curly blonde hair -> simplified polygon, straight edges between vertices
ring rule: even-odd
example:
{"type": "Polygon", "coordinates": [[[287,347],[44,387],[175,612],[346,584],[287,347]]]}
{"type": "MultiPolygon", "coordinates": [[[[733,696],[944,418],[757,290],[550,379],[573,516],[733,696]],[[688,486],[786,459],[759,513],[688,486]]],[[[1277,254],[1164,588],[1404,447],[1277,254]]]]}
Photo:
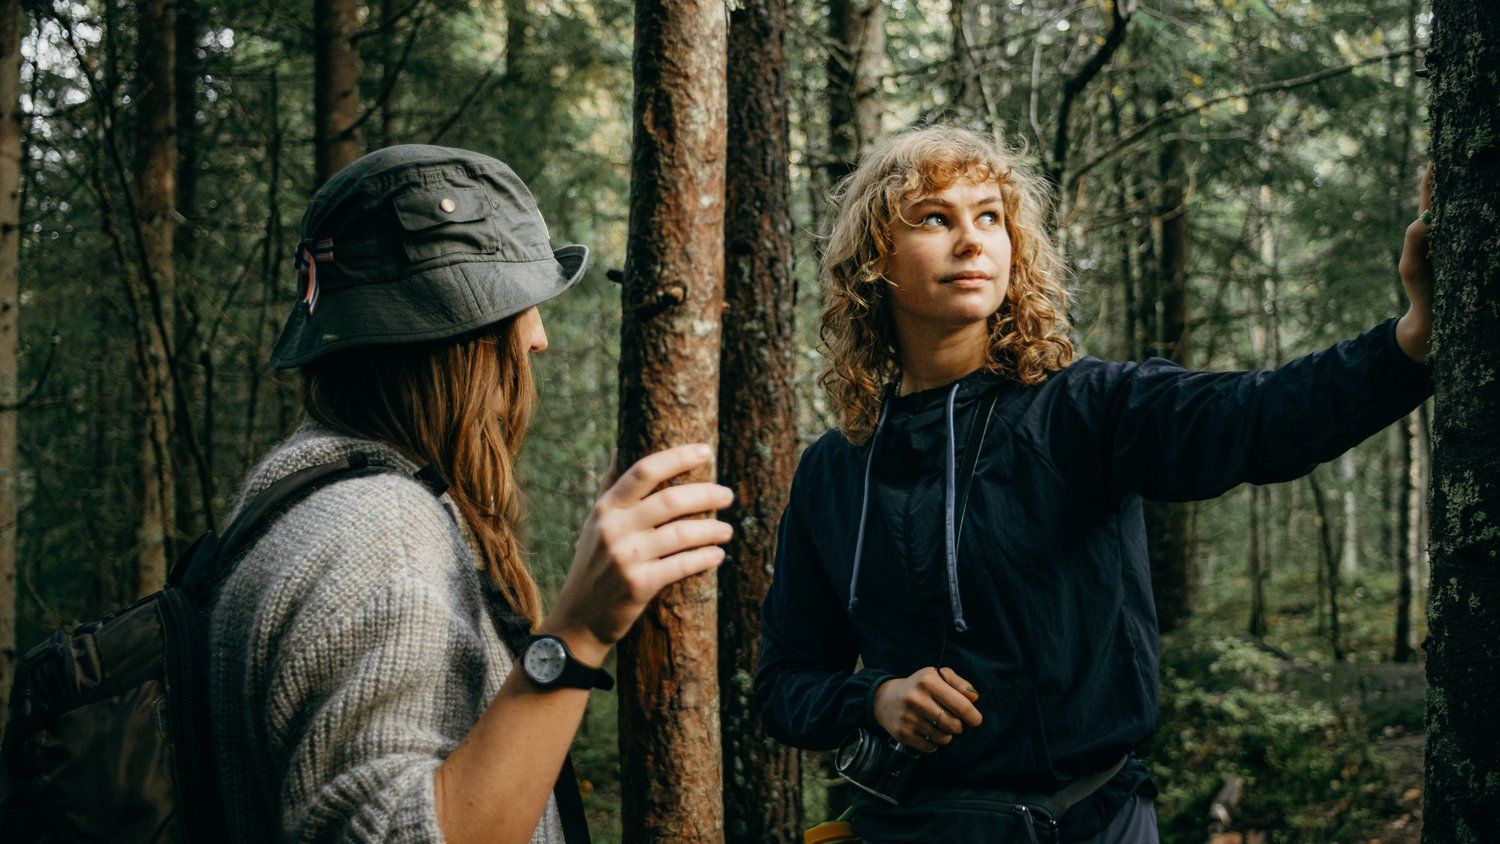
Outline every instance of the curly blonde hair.
{"type": "Polygon", "coordinates": [[[825,293],[820,333],[827,363],[818,380],[837,409],[840,430],[856,445],[867,441],[876,426],[884,386],[900,376],[901,369],[883,262],[893,251],[892,222],[899,220],[901,207],[964,180],[1000,187],[1006,230],[1012,245],[1010,280],[1003,304],[989,319],[989,348],[984,368],[1026,385],[1038,384],[1073,361],[1065,266],[1047,233],[1044,223],[1049,194],[1044,178],[1028,164],[1024,150],[1007,147],[971,130],[938,125],[905,131],[883,142],[864,157],[858,168],[833,190],[836,213],[822,259],[825,293]]]}

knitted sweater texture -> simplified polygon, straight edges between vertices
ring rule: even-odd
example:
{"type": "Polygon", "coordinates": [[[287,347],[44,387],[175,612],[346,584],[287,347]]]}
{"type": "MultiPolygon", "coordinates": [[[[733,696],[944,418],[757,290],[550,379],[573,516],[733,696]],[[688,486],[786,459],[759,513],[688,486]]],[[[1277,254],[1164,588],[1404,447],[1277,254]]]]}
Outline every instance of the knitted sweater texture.
{"type": "MultiPolygon", "coordinates": [[[[220,592],[211,616],[211,683],[216,759],[230,833],[235,841],[347,841],[440,842],[433,781],[438,765],[469,732],[512,668],[512,660],[493,627],[480,587],[478,556],[449,496],[438,498],[409,476],[419,467],[388,445],[342,436],[309,422],[271,453],[247,479],[240,504],[291,472],[362,451],[391,472],[339,481],[312,494],[273,522],[245,555],[220,592]]],[[[563,835],[555,803],[549,799],[532,844],[563,844],[563,835]]]]}

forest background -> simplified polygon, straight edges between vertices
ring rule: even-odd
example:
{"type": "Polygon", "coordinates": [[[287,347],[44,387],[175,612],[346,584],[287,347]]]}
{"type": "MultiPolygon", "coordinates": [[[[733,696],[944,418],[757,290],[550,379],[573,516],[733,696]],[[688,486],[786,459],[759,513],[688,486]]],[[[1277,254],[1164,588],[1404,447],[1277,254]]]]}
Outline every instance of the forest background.
{"type": "MultiPolygon", "coordinates": [[[[436,143],[480,150],[507,161],[534,192],[556,243],[589,243],[596,257],[585,281],[544,310],[552,347],[534,361],[542,402],[523,457],[532,561],[546,593],[558,588],[616,438],[621,291],[605,274],[625,261],[631,154],[632,6],[620,0],[47,1],[21,4],[20,26],[0,53],[20,47],[20,249],[17,393],[7,409],[14,428],[15,579],[5,596],[22,650],[55,628],[97,616],[139,594],[200,530],[224,523],[245,470],[297,424],[295,378],[266,368],[267,353],[298,290],[291,255],[304,202],[340,160],[389,143],[436,143]]],[[[1056,234],[1073,272],[1075,337],[1082,352],[1116,360],[1165,355],[1196,369],[1269,367],[1355,334],[1405,310],[1395,267],[1428,143],[1419,47],[1429,38],[1430,13],[1416,0],[1166,0],[1148,3],[790,0],[785,21],[785,102],[789,113],[790,302],[795,321],[795,431],[765,430],[800,449],[833,423],[813,379],[819,367],[817,255],[831,186],[878,136],[934,119],[956,122],[1028,147],[1057,184],[1056,234]]],[[[1156,775],[1165,841],[1202,841],[1210,830],[1209,804],[1227,781],[1243,787],[1233,826],[1302,841],[1416,840],[1421,801],[1428,415],[1425,409],[1300,481],[1268,488],[1241,487],[1212,502],[1151,510],[1164,662],[1161,730],[1145,756],[1156,775]]],[[[575,751],[596,836],[608,842],[621,836],[615,697],[596,694],[575,751]]],[[[802,754],[794,824],[832,817],[842,799],[823,754],[802,754]]]]}

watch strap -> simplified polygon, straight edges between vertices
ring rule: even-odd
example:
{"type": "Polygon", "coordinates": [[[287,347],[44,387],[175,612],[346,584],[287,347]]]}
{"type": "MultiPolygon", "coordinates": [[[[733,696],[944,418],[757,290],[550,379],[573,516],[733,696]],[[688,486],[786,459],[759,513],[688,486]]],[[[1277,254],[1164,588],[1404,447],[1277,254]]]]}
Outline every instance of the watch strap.
{"type": "Polygon", "coordinates": [[[545,684],[547,688],[567,687],[572,688],[610,690],[616,685],[611,675],[601,667],[592,667],[583,663],[576,658],[563,640],[558,637],[549,635],[533,635],[528,638],[527,646],[540,639],[553,639],[559,643],[565,655],[565,661],[562,671],[554,681],[545,684]]]}

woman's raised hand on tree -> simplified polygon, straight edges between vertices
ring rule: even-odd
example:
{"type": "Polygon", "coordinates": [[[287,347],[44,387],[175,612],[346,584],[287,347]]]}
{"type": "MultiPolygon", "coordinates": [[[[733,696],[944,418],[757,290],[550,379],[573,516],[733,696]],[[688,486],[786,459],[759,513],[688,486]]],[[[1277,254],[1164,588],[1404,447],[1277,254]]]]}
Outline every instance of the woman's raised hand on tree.
{"type": "Polygon", "coordinates": [[[714,483],[689,483],[656,490],[661,484],[707,464],[714,454],[708,445],[694,444],[668,449],[642,458],[621,475],[598,499],[582,529],[571,567],[553,610],[544,618],[539,632],[560,636],[580,661],[598,666],[611,646],[624,636],[648,603],[662,588],[683,578],[719,566],[725,555],[718,545],[732,538],[732,526],[722,521],[691,516],[727,507],[734,499],[731,489],[714,483]]]}
{"type": "Polygon", "coordinates": [[[971,685],[950,668],[937,669],[928,667],[919,670],[908,677],[884,681],[877,690],[873,702],[874,718],[890,736],[903,744],[928,754],[948,744],[967,727],[979,727],[983,718],[973,704],[979,696],[971,685]]]}
{"type": "Polygon", "coordinates": [[[1432,326],[1432,295],[1434,275],[1430,259],[1430,245],[1433,166],[1430,162],[1424,168],[1419,186],[1419,217],[1408,226],[1399,263],[1399,272],[1410,304],[1408,311],[1397,323],[1397,341],[1407,356],[1419,362],[1425,362],[1429,352],[1432,326]]]}

